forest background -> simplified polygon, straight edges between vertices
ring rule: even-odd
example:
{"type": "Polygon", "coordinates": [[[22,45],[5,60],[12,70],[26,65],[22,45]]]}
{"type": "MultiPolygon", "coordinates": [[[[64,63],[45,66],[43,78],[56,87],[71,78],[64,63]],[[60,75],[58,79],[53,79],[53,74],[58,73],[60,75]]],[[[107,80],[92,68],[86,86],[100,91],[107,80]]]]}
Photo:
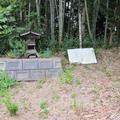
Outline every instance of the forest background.
{"type": "Polygon", "coordinates": [[[31,30],[37,32],[41,34],[40,38],[37,41],[37,49],[40,53],[44,51],[49,50],[53,52],[63,52],[70,48],[88,47],[99,48],[103,48],[118,47],[120,44],[120,0],[0,0],[0,55],[15,56],[20,56],[24,54],[26,49],[25,41],[20,38],[20,33],[22,33],[31,30]]]}

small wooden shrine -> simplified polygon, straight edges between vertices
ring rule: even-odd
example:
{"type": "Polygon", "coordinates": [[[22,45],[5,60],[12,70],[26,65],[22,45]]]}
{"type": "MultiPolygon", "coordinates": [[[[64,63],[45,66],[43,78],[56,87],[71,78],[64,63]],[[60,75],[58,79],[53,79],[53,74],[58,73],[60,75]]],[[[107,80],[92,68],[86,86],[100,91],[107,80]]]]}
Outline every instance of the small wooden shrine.
{"type": "Polygon", "coordinates": [[[27,46],[26,57],[29,58],[35,58],[39,57],[39,54],[37,53],[36,46],[36,39],[41,35],[38,33],[34,32],[30,30],[30,31],[20,34],[21,37],[25,39],[27,46]]]}

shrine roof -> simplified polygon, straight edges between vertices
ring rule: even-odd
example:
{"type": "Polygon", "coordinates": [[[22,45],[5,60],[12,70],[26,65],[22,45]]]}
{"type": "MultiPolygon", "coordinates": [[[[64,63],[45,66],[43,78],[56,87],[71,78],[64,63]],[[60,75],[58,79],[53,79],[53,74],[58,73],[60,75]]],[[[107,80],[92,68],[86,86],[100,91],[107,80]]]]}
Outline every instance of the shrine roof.
{"type": "Polygon", "coordinates": [[[31,31],[26,32],[19,35],[22,37],[30,35],[36,36],[40,36],[41,34],[31,31]]]}

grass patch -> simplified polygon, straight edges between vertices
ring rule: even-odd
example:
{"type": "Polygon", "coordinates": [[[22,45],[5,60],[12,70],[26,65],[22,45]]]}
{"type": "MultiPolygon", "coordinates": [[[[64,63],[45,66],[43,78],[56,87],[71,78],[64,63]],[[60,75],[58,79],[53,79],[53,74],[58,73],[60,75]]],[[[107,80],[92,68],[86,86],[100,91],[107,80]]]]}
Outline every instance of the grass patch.
{"type": "Polygon", "coordinates": [[[7,90],[8,90],[8,89],[16,84],[16,80],[10,78],[6,72],[2,71],[0,71],[0,94],[2,90],[2,92],[7,90]]]}
{"type": "Polygon", "coordinates": [[[40,103],[40,117],[44,118],[45,120],[48,116],[49,110],[47,101],[43,100],[41,100],[40,103]]]}
{"type": "Polygon", "coordinates": [[[112,71],[111,70],[106,68],[106,69],[103,70],[103,71],[106,75],[107,77],[111,77],[112,75],[112,71]]]}
{"type": "Polygon", "coordinates": [[[11,116],[15,116],[17,113],[18,109],[18,105],[12,102],[10,98],[8,96],[4,98],[6,99],[3,100],[3,102],[5,105],[7,110],[10,114],[11,116]]]}
{"type": "Polygon", "coordinates": [[[72,97],[72,101],[71,105],[73,109],[79,108],[78,107],[77,95],[78,94],[74,93],[70,96],[72,97]]]}
{"type": "Polygon", "coordinates": [[[72,74],[73,70],[72,68],[65,68],[62,75],[61,74],[60,82],[63,84],[72,84],[73,82],[73,72],[72,74]]]}
{"type": "Polygon", "coordinates": [[[4,97],[9,95],[9,94],[8,90],[0,90],[0,97],[4,97]]]}
{"type": "Polygon", "coordinates": [[[49,110],[47,101],[43,100],[41,101],[40,102],[40,117],[43,117],[41,118],[46,119],[48,116],[49,110]]]}
{"type": "Polygon", "coordinates": [[[10,114],[11,115],[15,115],[17,111],[17,109],[18,109],[16,105],[10,101],[11,100],[7,98],[9,98],[9,89],[15,85],[16,84],[16,80],[10,78],[6,72],[4,71],[0,71],[0,95],[1,99],[0,100],[0,104],[5,103],[5,105],[10,114]]]}

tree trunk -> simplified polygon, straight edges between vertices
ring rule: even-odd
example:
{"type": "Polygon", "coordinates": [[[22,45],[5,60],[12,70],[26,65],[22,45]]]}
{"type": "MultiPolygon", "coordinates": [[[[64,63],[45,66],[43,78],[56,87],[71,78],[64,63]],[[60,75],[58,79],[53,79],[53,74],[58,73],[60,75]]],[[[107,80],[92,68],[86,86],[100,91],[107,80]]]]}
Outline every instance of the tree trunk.
{"type": "Polygon", "coordinates": [[[36,0],[36,7],[37,17],[38,23],[38,27],[40,27],[40,5],[39,0],[36,0]]]}
{"type": "Polygon", "coordinates": [[[81,26],[82,22],[81,24],[82,16],[81,14],[82,14],[80,6],[82,5],[79,5],[83,3],[80,3],[80,0],[79,1],[78,13],[79,21],[79,47],[82,48],[82,27],[81,29],[82,25],[81,26]]]}
{"type": "Polygon", "coordinates": [[[84,37],[85,33],[85,6],[82,11],[82,19],[81,17],[82,21],[81,19],[82,25],[81,23],[82,29],[81,27],[82,31],[81,29],[82,33],[82,37],[84,37]]]}
{"type": "Polygon", "coordinates": [[[63,0],[59,0],[59,44],[63,43],[62,42],[63,34],[63,0]]]}
{"type": "Polygon", "coordinates": [[[110,46],[112,46],[113,37],[114,33],[111,28],[110,34],[109,45],[110,46]]]}
{"type": "Polygon", "coordinates": [[[22,21],[23,19],[23,14],[22,7],[22,3],[20,6],[20,23],[24,22],[22,21]]]}
{"type": "Polygon", "coordinates": [[[99,10],[100,6],[100,0],[95,0],[94,3],[93,8],[93,12],[92,25],[92,35],[94,41],[96,38],[96,26],[98,15],[99,10]]]}
{"type": "Polygon", "coordinates": [[[109,0],[107,0],[106,5],[107,12],[106,13],[106,20],[105,25],[104,38],[104,45],[106,45],[107,41],[106,43],[107,39],[107,35],[108,23],[108,14],[109,4],[109,0]]]}
{"type": "Polygon", "coordinates": [[[29,1],[28,12],[28,22],[30,22],[31,10],[31,3],[29,1]]]}
{"type": "Polygon", "coordinates": [[[87,2],[88,1],[84,0],[85,8],[86,15],[87,23],[88,30],[90,38],[93,40],[92,32],[91,31],[89,18],[88,11],[87,2]]]}
{"type": "Polygon", "coordinates": [[[54,21],[55,17],[55,5],[54,0],[50,0],[50,10],[51,24],[51,40],[55,40],[55,29],[54,31],[55,27],[55,19],[54,21]]]}
{"type": "MultiPolygon", "coordinates": [[[[70,32],[71,20],[71,18],[72,8],[71,8],[68,13],[68,19],[67,23],[68,27],[67,28],[67,33],[69,37],[70,32]]],[[[68,7],[70,5],[68,2],[68,7]]]]}

